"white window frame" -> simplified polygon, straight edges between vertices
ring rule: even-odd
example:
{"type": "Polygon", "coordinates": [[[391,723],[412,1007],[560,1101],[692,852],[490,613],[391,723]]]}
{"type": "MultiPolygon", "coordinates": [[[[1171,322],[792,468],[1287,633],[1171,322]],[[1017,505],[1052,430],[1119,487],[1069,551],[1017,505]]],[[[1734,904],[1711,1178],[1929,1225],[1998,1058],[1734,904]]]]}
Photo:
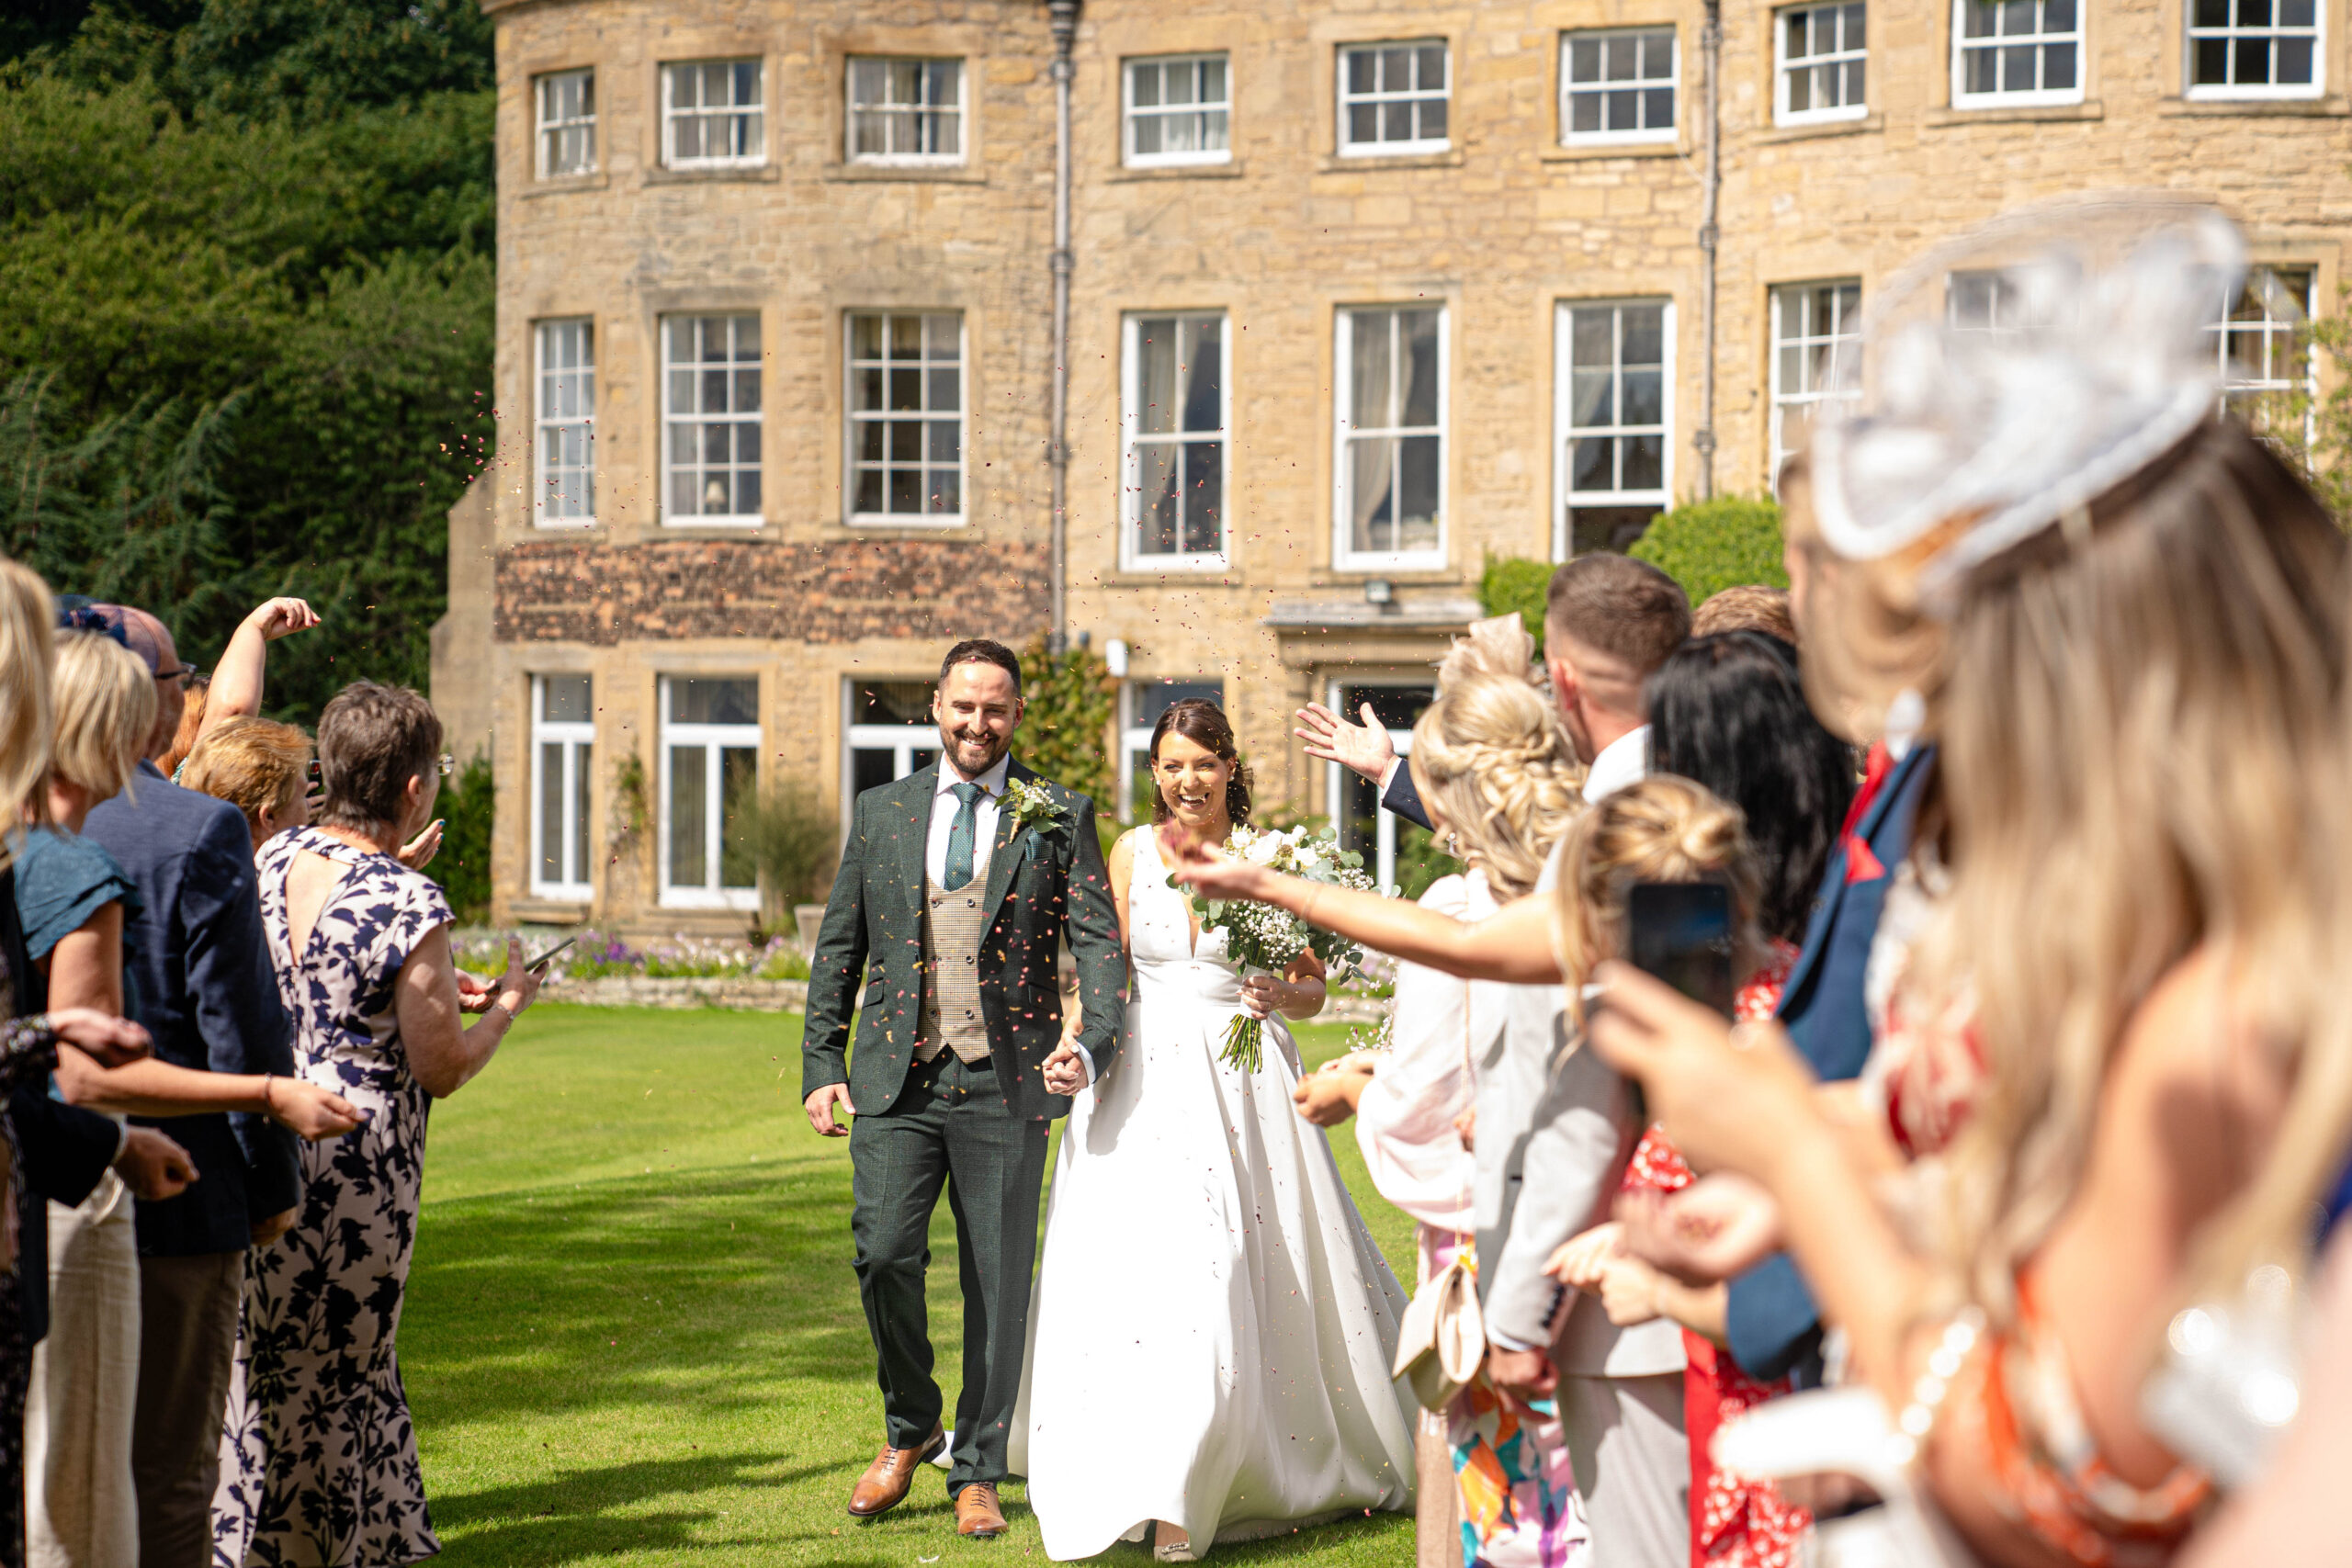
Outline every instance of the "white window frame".
{"type": "Polygon", "coordinates": [[[967,164],[970,147],[970,123],[966,111],[970,83],[964,56],[850,55],[844,71],[844,157],[853,164],[920,167],[956,167],[967,164]],[[920,142],[927,118],[952,123],[956,149],[952,152],[862,152],[858,146],[861,117],[884,116],[887,123],[899,118],[912,122],[920,142]],[[895,102],[888,96],[891,75],[888,67],[906,64],[953,67],[954,103],[895,102]],[[862,102],[859,98],[861,66],[878,66],[886,95],[880,101],[862,102]]]}
{"type": "Polygon", "coordinates": [[[1336,81],[1337,112],[1335,144],[1340,156],[1376,157],[1440,153],[1452,150],[1454,112],[1451,39],[1441,36],[1350,42],[1338,46],[1336,81]],[[1408,89],[1380,88],[1363,95],[1350,92],[1349,62],[1358,54],[1400,48],[1416,51],[1434,45],[1440,50],[1445,62],[1446,82],[1439,93],[1418,86],[1408,89]],[[1446,104],[1447,135],[1441,137],[1420,137],[1407,141],[1353,141],[1350,135],[1349,110],[1354,104],[1427,100],[1435,96],[1446,104]]]}
{"type": "Polygon", "coordinates": [[[1559,49],[1558,135],[1562,146],[1580,146],[1674,142],[1679,135],[1679,116],[1683,102],[1679,74],[1679,28],[1671,24],[1566,30],[1560,35],[1559,49]],[[1571,50],[1578,41],[1605,44],[1617,38],[1648,39],[1662,34],[1668,40],[1670,71],[1666,78],[1634,78],[1623,83],[1577,84],[1571,81],[1571,50]],[[1665,88],[1673,93],[1674,117],[1667,126],[1623,130],[1573,131],[1573,97],[1605,97],[1611,90],[1645,92],[1665,88]]]}
{"type": "Polygon", "coordinates": [[[1670,297],[1649,296],[1590,299],[1562,299],[1555,303],[1554,560],[1566,560],[1573,547],[1570,508],[1655,506],[1659,512],[1671,509],[1674,479],[1675,303],[1670,297]],[[1578,492],[1573,490],[1572,441],[1579,436],[1621,437],[1656,434],[1661,440],[1661,482],[1658,488],[1578,492]],[[1609,425],[1577,426],[1573,393],[1573,314],[1577,310],[1612,310],[1612,409],[1619,422],[1609,425]],[[1661,420],[1653,423],[1623,423],[1623,311],[1628,308],[1655,308],[1661,311],[1661,420]]]}
{"type": "MultiPolygon", "coordinates": [[[[1400,818],[1376,802],[1385,790],[1374,780],[1374,853],[1365,870],[1372,874],[1376,889],[1392,897],[1396,890],[1396,862],[1400,818]]],[[[1340,713],[1344,688],[1387,687],[1403,690],[1430,690],[1429,681],[1400,678],[1390,680],[1369,679],[1331,680],[1327,683],[1326,706],[1340,713]]],[[[1335,827],[1342,823],[1345,807],[1345,771],[1337,762],[1326,764],[1327,815],[1335,827]]],[[[1401,766],[1408,765],[1414,732],[1408,728],[1385,731],[1401,766]]]]}
{"type": "Polygon", "coordinates": [[[1823,10],[1842,10],[1855,0],[1816,0],[1813,3],[1783,6],[1770,12],[1775,65],[1774,79],[1775,124],[1804,125],[1866,118],[1870,96],[1868,36],[1871,27],[1864,3],[1864,46],[1806,56],[1800,62],[1792,62],[1787,53],[1787,19],[1795,13],[1823,10]],[[1792,73],[1829,64],[1843,65],[1858,59],[1863,63],[1864,91],[1860,101],[1828,108],[1791,109],[1790,84],[1792,73]]]}
{"type": "Polygon", "coordinates": [[[1785,440],[1787,415],[1792,411],[1812,411],[1827,402],[1853,400],[1860,395],[1860,327],[1862,312],[1860,278],[1846,277],[1805,280],[1772,285],[1769,298],[1770,448],[1769,483],[1775,483],[1791,449],[1785,440]],[[1781,380],[1781,348],[1792,342],[1805,345],[1850,345],[1832,348],[1831,367],[1833,378],[1841,364],[1850,363],[1853,374],[1843,387],[1785,391],[1781,380]],[[1830,333],[1784,333],[1782,315],[1792,299],[1801,292],[1826,288],[1842,289],[1849,285],[1856,290],[1849,308],[1838,295],[1835,307],[1836,319],[1830,333]]]}
{"type": "Polygon", "coordinates": [[[579,68],[544,73],[533,78],[533,99],[536,123],[535,164],[538,180],[571,178],[591,175],[598,170],[597,116],[594,105],[594,69],[579,68]],[[551,96],[560,84],[577,79],[583,84],[584,110],[577,114],[550,116],[551,96]],[[587,144],[586,159],[582,165],[557,171],[552,151],[569,132],[584,132],[587,144]]]}
{"type": "Polygon", "coordinates": [[[723,860],[724,749],[750,749],[756,765],[763,750],[763,728],[759,723],[729,725],[673,722],[670,716],[676,682],[688,679],[744,680],[758,687],[758,676],[749,672],[662,676],[659,678],[658,705],[659,794],[656,828],[658,835],[658,903],[662,908],[748,910],[759,908],[760,891],[756,884],[747,888],[718,886],[723,860]],[[673,804],[673,748],[699,746],[705,750],[705,846],[707,882],[700,887],[674,887],[672,883],[671,829],[673,804]]]}
{"type": "Polygon", "coordinates": [[[594,320],[590,317],[544,319],[533,323],[535,420],[534,427],[535,477],[531,520],[538,527],[592,527],[595,525],[595,458],[594,428],[595,365],[594,320]],[[556,335],[576,328],[581,339],[581,359],[573,366],[550,368],[548,356],[556,335]],[[560,494],[560,475],[577,469],[584,497],[584,510],[576,513],[553,511],[549,503],[560,494]],[[550,409],[551,390],[560,402],[560,380],[566,376],[577,378],[571,390],[579,403],[575,410],[550,409]],[[567,435],[580,431],[585,457],[578,465],[559,462],[567,435]]]}
{"type": "Polygon", "coordinates": [[[1450,547],[1450,341],[1451,310],[1447,300],[1341,306],[1335,314],[1333,404],[1334,413],[1333,569],[1343,571],[1424,570],[1443,569],[1450,547]],[[1351,467],[1348,461],[1351,437],[1392,438],[1434,434],[1438,439],[1438,537],[1430,549],[1408,551],[1358,551],[1353,548],[1350,498],[1351,467]],[[1351,428],[1347,411],[1352,371],[1352,317],[1372,310],[1392,315],[1414,310],[1433,310],[1437,312],[1436,425],[1351,428]]]}
{"type": "Polygon", "coordinates": [[[1225,51],[1189,54],[1129,58],[1122,62],[1122,144],[1125,165],[1138,168],[1198,166],[1228,164],[1232,157],[1231,142],[1233,101],[1231,60],[1225,51]],[[1224,97],[1216,100],[1202,100],[1189,104],[1138,107],[1136,102],[1136,75],[1139,68],[1153,68],[1163,72],[1181,65],[1193,70],[1196,88],[1200,67],[1212,62],[1221,65],[1224,74],[1224,97]],[[1136,151],[1136,129],[1143,119],[1172,120],[1192,116],[1200,118],[1203,142],[1207,140],[1208,116],[1222,113],[1225,118],[1225,144],[1221,147],[1147,153],[1136,151]]]}
{"type": "MultiPolygon", "coordinates": [[[[847,524],[855,526],[946,528],[964,525],[970,514],[970,421],[971,386],[968,320],[961,309],[880,308],[850,309],[842,313],[843,507],[847,524]],[[858,438],[862,425],[906,419],[910,413],[927,428],[934,417],[933,410],[894,411],[888,407],[888,378],[891,362],[887,356],[880,362],[886,378],[883,408],[863,411],[856,406],[855,378],[862,363],[855,355],[856,321],[860,317],[954,317],[957,324],[957,353],[954,364],[958,374],[957,443],[958,509],[955,512],[868,512],[857,510],[857,479],[868,463],[859,456],[858,438]]],[[[928,367],[947,362],[924,358],[912,363],[924,368],[924,402],[929,401],[928,367]]],[[[886,506],[889,474],[897,461],[886,452],[883,463],[886,506]]],[[[924,472],[937,466],[925,457],[917,461],[924,472]]]]}
{"type": "MultiPolygon", "coordinates": [[[[2222,28],[2199,28],[2195,20],[2197,0],[2183,0],[2184,41],[2182,62],[2184,96],[2199,100],[2293,100],[2317,98],[2325,95],[2328,78],[2327,0],[2313,0],[2313,18],[2310,28],[2288,27],[2276,23],[2245,28],[2233,22],[2222,28]],[[2196,50],[2199,39],[2217,38],[2230,39],[2262,36],[2274,41],[2281,38],[2307,38],[2312,41],[2312,80],[2306,84],[2245,85],[2201,85],[2195,83],[2196,50]]],[[[2272,0],[2273,16],[2277,14],[2278,0],[2272,0]]],[[[2237,0],[2230,0],[2233,17],[2237,0]]]]}
{"type": "Polygon", "coordinates": [[[2319,358],[2316,345],[2307,340],[2297,343],[2297,333],[2311,321],[2318,292],[2318,267],[2311,263],[2258,263],[2250,266],[2241,292],[2218,299],[2214,316],[2205,329],[2214,341],[2218,369],[2222,383],[2222,410],[2230,412],[2233,403],[2256,403],[2270,397],[2301,395],[2307,400],[2302,437],[2306,446],[2316,441],[2319,358]],[[2244,362],[2230,357],[2231,328],[2242,338],[2255,323],[2231,321],[2238,301],[2245,293],[2255,295],[2263,304],[2264,317],[2260,328],[2267,367],[2276,370],[2278,355],[2300,351],[2302,362],[2298,374],[2290,365],[2288,375],[2245,377],[2244,362]],[[2278,275],[2284,273],[2301,276],[2304,297],[2295,300],[2278,275]],[[2300,316],[2280,315],[2276,306],[2283,293],[2300,316]]]}
{"type": "Polygon", "coordinates": [[[683,170],[758,167],[767,163],[764,59],[757,56],[666,62],[661,64],[662,165],[669,169],[683,170]],[[752,104],[730,104],[715,109],[706,105],[681,109],[676,104],[676,87],[682,73],[714,66],[738,67],[752,66],[759,92],[752,104]],[[751,150],[741,153],[682,157],[676,154],[678,123],[688,118],[715,120],[745,116],[753,121],[751,150]]]}
{"type": "MultiPolygon", "coordinates": [[[[1956,108],[1973,108],[2069,105],[2084,102],[2087,62],[2086,13],[2087,0],[2075,0],[2075,21],[2071,31],[2044,31],[2021,35],[1992,35],[1994,41],[1969,39],[1965,30],[1972,0],[1954,0],[1951,15],[1952,40],[1951,69],[1951,100],[1956,108]],[[2070,88],[1971,92],[1967,85],[1967,56],[1979,52],[1996,52],[2003,47],[2031,46],[2037,50],[2036,71],[2039,79],[2046,57],[2040,51],[2057,44],[2072,44],[2075,51],[2075,85],[2070,88]]],[[[2037,22],[2042,17],[2050,0],[2035,0],[2037,22]]]]}
{"type": "Polygon", "coordinates": [[[546,717],[547,674],[531,677],[530,821],[528,856],[530,891],[534,897],[556,900],[585,902],[594,898],[587,820],[595,739],[593,676],[553,671],[554,678],[588,680],[591,716],[585,720],[550,720],[546,717]],[[553,879],[544,877],[546,747],[560,746],[561,852],[565,871],[572,874],[553,879]]]}
{"type": "MultiPolygon", "coordinates": [[[[661,318],[660,361],[662,420],[660,469],[662,523],[666,526],[756,527],[763,524],[766,495],[764,421],[765,384],[764,321],[758,311],[719,311],[712,312],[680,312],[661,318]],[[699,427],[716,423],[752,426],[759,430],[760,457],[751,468],[759,475],[762,511],[748,513],[673,514],[670,502],[673,470],[673,434],[675,427],[688,423],[699,427]],[[752,322],[760,338],[761,356],[750,362],[759,378],[760,407],[747,414],[734,407],[732,374],[745,361],[697,359],[682,366],[672,361],[672,334],[683,323],[713,319],[752,322]],[[723,363],[729,367],[729,411],[716,414],[699,411],[682,415],[672,409],[672,374],[682,367],[696,372],[723,363]]],[[[730,457],[725,471],[732,475],[747,468],[730,457]]],[[[690,466],[699,472],[716,471],[699,457],[690,466]]]]}
{"type": "MultiPolygon", "coordinates": [[[[935,761],[943,747],[936,724],[883,724],[856,722],[857,693],[859,686],[896,683],[888,678],[860,675],[844,678],[842,683],[842,732],[846,738],[840,758],[842,831],[844,844],[854,825],[856,789],[855,753],[860,750],[888,750],[893,753],[892,783],[906,777],[928,763],[917,763],[913,753],[928,750],[935,761]]],[[[930,684],[936,675],[905,676],[906,682],[930,684]]]]}
{"type": "Polygon", "coordinates": [[[1222,310],[1128,312],[1122,320],[1121,494],[1122,498],[1121,563],[1125,570],[1223,570],[1228,566],[1230,543],[1232,392],[1231,383],[1232,333],[1228,313],[1222,310]],[[1219,426],[1214,433],[1179,431],[1148,434],[1141,432],[1143,343],[1140,324],[1145,321],[1214,321],[1219,323],[1219,426]],[[1217,520],[1219,547],[1213,552],[1147,553],[1139,547],[1146,498],[1142,491],[1138,448],[1149,446],[1182,446],[1213,444],[1218,446],[1221,506],[1217,520]]]}

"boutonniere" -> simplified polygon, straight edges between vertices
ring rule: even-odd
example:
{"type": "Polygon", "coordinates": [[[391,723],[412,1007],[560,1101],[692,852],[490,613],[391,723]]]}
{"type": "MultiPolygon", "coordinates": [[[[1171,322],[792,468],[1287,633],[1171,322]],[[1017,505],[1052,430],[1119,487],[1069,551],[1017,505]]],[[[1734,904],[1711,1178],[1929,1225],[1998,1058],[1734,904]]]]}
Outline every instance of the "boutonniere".
{"type": "Polygon", "coordinates": [[[1023,779],[1008,779],[1005,789],[1004,808],[1011,816],[1016,837],[1023,830],[1050,825],[1064,817],[1063,808],[1043,784],[1023,779]]]}

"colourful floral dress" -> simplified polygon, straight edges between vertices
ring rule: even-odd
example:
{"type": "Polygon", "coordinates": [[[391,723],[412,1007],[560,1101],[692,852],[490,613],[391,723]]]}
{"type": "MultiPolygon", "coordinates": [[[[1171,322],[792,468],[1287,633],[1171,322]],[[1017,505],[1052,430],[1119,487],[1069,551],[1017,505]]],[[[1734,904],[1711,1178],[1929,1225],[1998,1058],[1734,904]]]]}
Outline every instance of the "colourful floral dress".
{"type": "MultiPolygon", "coordinates": [[[[1711,1447],[1716,1432],[1753,1406],[1791,1392],[1786,1378],[1767,1384],[1748,1377],[1730,1357],[1704,1337],[1686,1330],[1685,1404],[1691,1467],[1691,1551],[1693,1568],[1793,1568],[1813,1519],[1807,1511],[1788,1502],[1770,1482],[1746,1480],[1714,1464],[1711,1447]]],[[[1675,1191],[1691,1183],[1692,1173],[1657,1125],[1645,1132],[1626,1169],[1623,1189],[1675,1191]]],[[[1761,1021],[1771,1018],[1798,952],[1780,942],[1773,963],[1750,978],[1737,994],[1734,1010],[1738,1022],[1761,1021]]]]}
{"type": "MultiPolygon", "coordinates": [[[[1589,1530],[1577,1493],[1568,1446],[1552,1400],[1535,1402],[1536,1421],[1527,1421],[1497,1395],[1483,1368],[1445,1412],[1461,1504],[1464,1568],[1563,1568],[1588,1557],[1589,1530]]],[[[1457,1252],[1472,1245],[1461,1237],[1423,1228],[1426,1280],[1448,1265],[1457,1252]]]]}
{"type": "Polygon", "coordinates": [[[413,1074],[399,1033],[393,989],[403,964],[427,935],[454,918],[438,886],[389,856],[357,850],[312,828],[281,834],[264,847],[258,869],[262,911],[283,1001],[295,1024],[297,1065],[303,1077],[328,1087],[373,1114],[362,1128],[337,1140],[300,1145],[306,1190],[299,1222],[275,1244],[248,1253],[236,1360],[213,1515],[215,1568],[356,1568],[413,1562],[437,1554],[394,1345],[417,1216],[429,1098],[413,1074]],[[329,857],[348,869],[321,911],[299,962],[290,948],[287,873],[303,851],[329,857]]]}

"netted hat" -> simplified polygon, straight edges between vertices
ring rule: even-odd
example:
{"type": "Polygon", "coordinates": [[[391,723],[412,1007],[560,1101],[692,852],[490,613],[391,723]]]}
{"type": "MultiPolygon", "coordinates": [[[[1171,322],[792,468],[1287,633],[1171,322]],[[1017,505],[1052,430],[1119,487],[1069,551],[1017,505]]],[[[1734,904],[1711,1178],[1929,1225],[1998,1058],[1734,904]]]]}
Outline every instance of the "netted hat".
{"type": "Polygon", "coordinates": [[[1860,355],[1833,368],[1833,381],[1860,392],[1826,406],[1810,453],[1812,500],[1824,543],[1845,558],[1875,560],[1917,546],[1919,599],[1930,610],[1947,603],[1969,570],[2070,517],[2174,448],[2217,408],[2220,359],[2209,330],[2218,302],[2235,297],[2245,273],[2245,251],[2235,228],[2209,203],[2131,193],[2041,206],[2001,218],[1908,264],[1873,299],[1862,321],[1860,355]]]}

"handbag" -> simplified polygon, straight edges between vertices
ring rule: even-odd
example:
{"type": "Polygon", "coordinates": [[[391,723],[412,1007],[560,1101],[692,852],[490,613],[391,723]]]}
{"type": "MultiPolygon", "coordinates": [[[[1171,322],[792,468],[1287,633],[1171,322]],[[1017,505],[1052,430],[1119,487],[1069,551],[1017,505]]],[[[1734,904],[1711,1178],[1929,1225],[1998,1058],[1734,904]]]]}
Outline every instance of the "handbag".
{"type": "MultiPolygon", "coordinates": [[[[1459,1236],[1462,1245],[1453,1259],[1418,1289],[1403,1317],[1393,1376],[1407,1382],[1425,1409],[1442,1410],[1470,1383],[1483,1363],[1487,1343],[1468,1236],[1459,1236]]],[[[1470,1055],[1470,985],[1464,983],[1463,1005],[1464,1076],[1465,1084],[1475,1083],[1470,1055]]]]}

